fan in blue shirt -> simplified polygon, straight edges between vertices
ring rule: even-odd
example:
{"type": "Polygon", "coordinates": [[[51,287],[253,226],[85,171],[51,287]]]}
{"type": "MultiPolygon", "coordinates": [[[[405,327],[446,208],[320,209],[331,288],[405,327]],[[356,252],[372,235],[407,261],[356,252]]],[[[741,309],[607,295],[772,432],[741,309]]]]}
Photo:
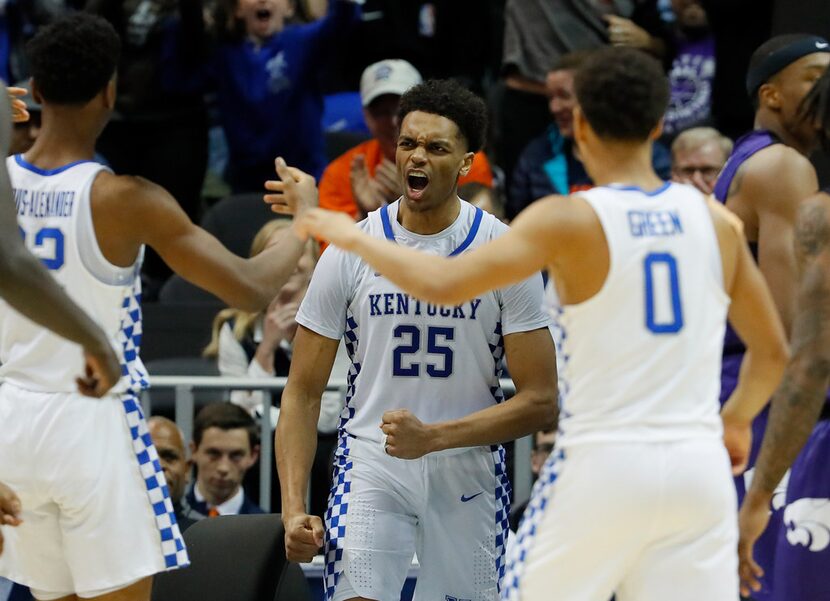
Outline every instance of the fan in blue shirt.
{"type": "Polygon", "coordinates": [[[230,152],[229,179],[234,192],[260,191],[265,180],[273,178],[275,156],[282,156],[289,163],[319,177],[326,163],[322,126],[323,97],[318,79],[320,68],[347,28],[358,21],[359,11],[351,0],[331,0],[327,15],[314,23],[301,25],[285,25],[292,10],[290,0],[220,0],[214,14],[212,35],[206,36],[201,0],[180,0],[181,18],[170,29],[164,55],[165,86],[173,90],[215,92],[221,120],[228,142],[230,152]]]}

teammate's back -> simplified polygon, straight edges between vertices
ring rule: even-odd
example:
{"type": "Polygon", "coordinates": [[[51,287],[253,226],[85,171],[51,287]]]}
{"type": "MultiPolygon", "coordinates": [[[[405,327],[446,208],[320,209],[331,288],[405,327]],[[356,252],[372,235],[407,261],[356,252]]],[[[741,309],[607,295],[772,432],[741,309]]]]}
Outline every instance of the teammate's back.
{"type": "Polygon", "coordinates": [[[608,272],[600,291],[584,302],[563,304],[554,311],[560,367],[560,445],[591,441],[672,440],[700,436],[719,437],[721,429],[718,413],[719,351],[729,300],[725,291],[720,249],[708,206],[703,196],[691,186],[669,183],[649,193],[634,187],[606,186],[579,194],[597,215],[606,239],[609,259],[608,272]]]}
{"type": "MultiPolygon", "coordinates": [[[[105,167],[93,161],[82,161],[56,170],[43,170],[27,162],[20,154],[6,160],[14,195],[20,232],[29,248],[37,255],[70,297],[87,311],[104,330],[119,354],[119,358],[139,384],[144,372],[137,354],[142,331],[138,310],[140,298],[139,261],[129,267],[115,267],[103,257],[94,232],[90,202],[90,189],[95,178],[105,167]]],[[[21,388],[48,392],[71,392],[76,388],[75,379],[83,370],[83,359],[77,346],[14,312],[6,303],[2,301],[0,308],[0,378],[21,388]]],[[[126,382],[113,391],[123,392],[126,382]]]]}

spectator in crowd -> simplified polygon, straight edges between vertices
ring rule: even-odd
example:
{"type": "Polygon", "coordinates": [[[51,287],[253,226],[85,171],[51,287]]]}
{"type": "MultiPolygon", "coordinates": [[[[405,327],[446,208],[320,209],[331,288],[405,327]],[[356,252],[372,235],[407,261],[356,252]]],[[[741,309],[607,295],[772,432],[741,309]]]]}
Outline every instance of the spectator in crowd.
{"type": "Polygon", "coordinates": [[[25,43],[31,38],[40,26],[47,24],[66,13],[71,8],[66,0],[1,0],[0,5],[0,80],[8,84],[30,77],[24,49],[25,43]]]}
{"type": "Polygon", "coordinates": [[[673,137],[685,129],[704,123],[710,117],[712,98],[712,86],[715,74],[715,49],[714,38],[710,30],[705,10],[700,0],[672,0],[672,6],[675,16],[676,54],[669,72],[671,92],[670,101],[664,121],[664,134],[673,137]]]}
{"type": "Polygon", "coordinates": [[[165,83],[168,89],[199,91],[215,90],[222,124],[229,147],[229,182],[234,192],[259,191],[273,173],[273,156],[283,156],[287,162],[319,178],[326,161],[321,121],[323,101],[317,74],[330,53],[336,48],[341,35],[356,21],[358,10],[352,0],[332,0],[325,18],[307,25],[285,25],[293,9],[289,0],[270,0],[264,3],[253,0],[217,0],[213,18],[214,32],[211,40],[207,40],[200,1],[189,0],[182,3],[181,21],[171,29],[165,53],[166,74],[165,83]],[[193,48],[206,50],[207,54],[196,58],[193,48]]]}
{"type": "Polygon", "coordinates": [[[487,186],[478,182],[470,182],[458,187],[458,193],[459,197],[495,216],[500,220],[505,222],[504,204],[502,195],[498,189],[494,187],[487,186]]]}
{"type": "Polygon", "coordinates": [[[496,161],[505,171],[509,188],[517,158],[529,141],[543,129],[549,120],[545,99],[547,92],[545,83],[547,72],[563,55],[576,51],[594,49],[610,43],[651,49],[654,54],[668,58],[673,56],[671,31],[661,18],[657,0],[641,0],[634,2],[608,2],[596,0],[508,0],[506,4],[502,69],[506,88],[498,109],[496,161]]]}
{"type": "MultiPolygon", "coordinates": [[[[411,87],[421,82],[421,76],[411,64],[402,60],[385,60],[371,65],[364,70],[361,80],[361,97],[366,121],[373,138],[354,147],[330,163],[320,181],[320,207],[349,213],[353,217],[361,219],[368,213],[400,197],[402,193],[395,163],[398,134],[397,113],[401,95],[411,87]]],[[[493,178],[489,163],[483,152],[477,152],[470,172],[459,180],[459,185],[475,181],[492,187],[493,178]]]]}
{"type": "Polygon", "coordinates": [[[187,458],[184,440],[181,432],[174,422],[164,417],[154,415],[147,420],[148,429],[153,443],[158,453],[160,462],[163,470],[178,523],[182,532],[196,521],[183,513],[182,502],[189,476],[190,462],[187,458]]]}
{"type": "Polygon", "coordinates": [[[193,520],[226,515],[264,513],[263,509],[247,496],[242,486],[243,479],[247,471],[256,463],[259,453],[258,429],[252,417],[243,409],[231,403],[215,403],[205,407],[198,413],[194,422],[193,440],[190,445],[193,462],[197,470],[196,481],[186,493],[183,504],[183,514],[193,520]]]}
{"type": "Polygon", "coordinates": [[[696,127],[682,132],[674,141],[671,147],[672,167],[672,181],[689,184],[694,186],[705,194],[711,194],[719,174],[732,151],[733,145],[732,141],[721,134],[713,128],[707,127],[696,127]]]}
{"type": "MultiPolygon", "coordinates": [[[[553,450],[556,438],[556,430],[539,431],[534,434],[532,439],[531,466],[531,470],[534,482],[536,481],[548,457],[553,450]]],[[[528,500],[516,506],[511,509],[509,519],[510,529],[513,533],[517,532],[519,524],[527,507],[529,500],[528,500]]]]}
{"type": "MultiPolygon", "coordinates": [[[[573,140],[573,111],[577,103],[574,88],[574,74],[586,60],[591,52],[574,52],[561,57],[546,76],[546,89],[549,101],[549,117],[554,119],[544,131],[530,142],[520,155],[509,186],[506,213],[510,220],[522,210],[537,199],[553,194],[565,195],[594,187],[578,155],[578,150],[573,140]]],[[[656,142],[653,146],[653,167],[662,179],[668,179],[670,175],[670,155],[668,150],[656,142]]]]}
{"type": "MultiPolygon", "coordinates": [[[[297,325],[294,318],[306,289],[317,259],[317,251],[310,242],[305,253],[299,261],[296,270],[267,308],[259,312],[248,312],[233,308],[224,309],[218,313],[214,321],[211,341],[204,351],[204,356],[217,359],[220,373],[226,376],[261,378],[277,376],[287,376],[290,363],[291,346],[297,325]]],[[[276,219],[264,224],[252,241],[250,257],[257,255],[281,238],[280,231],[290,235],[291,221],[286,219],[276,219]]],[[[263,413],[263,393],[259,391],[232,391],[230,400],[255,415],[263,413]]]]}

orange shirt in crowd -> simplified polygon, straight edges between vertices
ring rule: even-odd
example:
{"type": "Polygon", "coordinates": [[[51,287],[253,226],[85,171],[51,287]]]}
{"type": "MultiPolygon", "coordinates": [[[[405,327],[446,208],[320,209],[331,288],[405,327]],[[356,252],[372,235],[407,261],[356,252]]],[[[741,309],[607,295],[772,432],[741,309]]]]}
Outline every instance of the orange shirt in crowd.
{"type": "MultiPolygon", "coordinates": [[[[325,170],[319,184],[319,204],[321,208],[345,212],[356,218],[358,214],[359,209],[353,194],[350,180],[351,162],[356,155],[363,154],[370,174],[373,178],[377,166],[381,163],[383,157],[378,140],[371,139],[356,146],[331,162],[325,170]]],[[[459,186],[472,182],[480,183],[489,187],[493,187],[493,175],[486,155],[479,151],[475,156],[469,175],[459,178],[459,186]]]]}

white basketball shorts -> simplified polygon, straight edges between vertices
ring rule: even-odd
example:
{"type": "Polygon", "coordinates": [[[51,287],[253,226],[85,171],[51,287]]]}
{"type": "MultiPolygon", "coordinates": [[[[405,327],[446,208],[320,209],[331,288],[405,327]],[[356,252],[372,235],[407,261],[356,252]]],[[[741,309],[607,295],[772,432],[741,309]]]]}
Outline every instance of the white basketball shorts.
{"type": "Polygon", "coordinates": [[[0,390],[0,480],[12,488],[22,501],[22,524],[15,528],[3,527],[6,548],[0,558],[0,575],[30,587],[40,599],[52,599],[72,594],[90,597],[121,588],[156,572],[188,564],[186,554],[157,457],[135,396],[109,396],[97,400],[77,394],[30,392],[4,383],[0,390]]]}
{"type": "Polygon", "coordinates": [[[580,445],[553,452],[537,483],[508,560],[503,599],[510,601],[539,601],[551,599],[574,601],[607,601],[615,593],[617,601],[734,601],[738,600],[736,499],[727,453],[719,439],[666,443],[609,443],[580,445]]]}
{"type": "Polygon", "coordinates": [[[413,461],[389,457],[377,443],[344,437],[336,454],[333,487],[326,518],[326,560],[325,585],[328,600],[341,601],[357,596],[379,600],[398,599],[414,554],[418,557],[420,568],[415,594],[416,601],[497,601],[504,568],[504,552],[508,522],[510,486],[505,471],[503,450],[499,447],[475,447],[451,454],[432,454],[413,461]]]}

